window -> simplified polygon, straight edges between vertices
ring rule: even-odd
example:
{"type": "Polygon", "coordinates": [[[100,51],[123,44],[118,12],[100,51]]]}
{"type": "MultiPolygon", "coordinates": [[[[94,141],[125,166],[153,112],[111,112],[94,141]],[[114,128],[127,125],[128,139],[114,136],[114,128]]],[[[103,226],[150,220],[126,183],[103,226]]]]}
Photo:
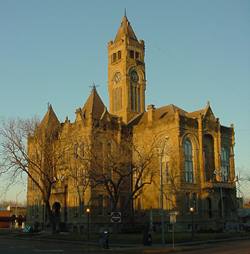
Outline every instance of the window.
{"type": "Polygon", "coordinates": [[[78,144],[75,144],[74,147],[74,157],[77,158],[78,158],[78,144]]]}
{"type": "Polygon", "coordinates": [[[121,51],[119,49],[118,54],[118,59],[121,59],[121,51]]]}
{"type": "Polygon", "coordinates": [[[212,218],[213,217],[212,210],[212,202],[210,198],[209,197],[205,199],[205,213],[208,218],[212,218]]]}
{"type": "Polygon", "coordinates": [[[204,157],[205,165],[204,163],[205,169],[205,173],[206,181],[212,181],[214,178],[215,163],[214,160],[214,141],[212,136],[210,135],[204,135],[203,145],[204,157]]]}
{"type": "Polygon", "coordinates": [[[81,143],[80,148],[80,153],[81,157],[84,157],[84,143],[81,143]]]}
{"type": "Polygon", "coordinates": [[[138,59],[139,57],[139,52],[136,52],[135,54],[135,58],[138,59]]]}
{"type": "Polygon", "coordinates": [[[189,183],[193,183],[194,182],[193,173],[193,160],[192,149],[192,145],[189,139],[186,138],[184,141],[184,167],[185,177],[185,181],[189,183]]]}
{"type": "Polygon", "coordinates": [[[227,182],[229,180],[230,168],[230,151],[228,147],[222,147],[221,152],[221,166],[222,180],[223,182],[227,182]]]}
{"type": "Polygon", "coordinates": [[[140,90],[141,92],[139,85],[139,77],[135,69],[132,69],[130,72],[130,100],[131,110],[136,112],[140,112],[141,111],[141,107],[140,90]]]}
{"type": "Polygon", "coordinates": [[[134,58],[134,51],[132,50],[130,50],[130,58],[134,58]]]}
{"type": "Polygon", "coordinates": [[[187,212],[189,212],[190,206],[190,193],[186,192],[188,193],[185,193],[185,207],[187,212]]]}
{"type": "Polygon", "coordinates": [[[112,58],[112,62],[115,62],[116,60],[116,53],[113,53],[112,58]]]}

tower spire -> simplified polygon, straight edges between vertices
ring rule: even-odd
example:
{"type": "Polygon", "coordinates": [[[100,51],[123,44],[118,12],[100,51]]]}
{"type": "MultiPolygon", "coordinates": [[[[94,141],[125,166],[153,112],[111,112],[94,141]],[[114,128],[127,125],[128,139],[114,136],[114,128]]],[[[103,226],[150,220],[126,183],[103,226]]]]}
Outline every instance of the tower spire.
{"type": "Polygon", "coordinates": [[[124,10],[124,17],[127,17],[126,12],[126,7],[124,10]]]}
{"type": "Polygon", "coordinates": [[[124,15],[123,17],[119,28],[117,32],[116,36],[114,40],[114,42],[118,42],[118,41],[122,40],[123,37],[126,37],[131,40],[137,41],[137,38],[129,21],[126,15],[126,7],[124,11],[124,15]]]}
{"type": "Polygon", "coordinates": [[[126,9],[125,7],[121,23],[116,35],[115,39],[108,44],[108,55],[109,59],[108,64],[108,81],[110,104],[110,113],[123,118],[123,123],[127,123],[137,115],[145,111],[145,92],[146,86],[145,71],[144,54],[145,48],[143,40],[138,40],[129,21],[126,16],[126,9]]]}

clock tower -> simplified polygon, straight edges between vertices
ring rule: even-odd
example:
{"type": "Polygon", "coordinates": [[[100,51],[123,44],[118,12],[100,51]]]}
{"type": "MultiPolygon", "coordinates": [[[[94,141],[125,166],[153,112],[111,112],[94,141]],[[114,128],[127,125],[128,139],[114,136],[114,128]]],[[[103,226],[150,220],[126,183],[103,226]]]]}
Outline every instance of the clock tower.
{"type": "Polygon", "coordinates": [[[138,40],[125,14],[114,40],[108,43],[108,80],[109,102],[109,109],[110,113],[121,117],[124,123],[128,123],[135,116],[145,111],[145,95],[146,83],[145,70],[144,55],[145,49],[143,40],[138,40]]]}

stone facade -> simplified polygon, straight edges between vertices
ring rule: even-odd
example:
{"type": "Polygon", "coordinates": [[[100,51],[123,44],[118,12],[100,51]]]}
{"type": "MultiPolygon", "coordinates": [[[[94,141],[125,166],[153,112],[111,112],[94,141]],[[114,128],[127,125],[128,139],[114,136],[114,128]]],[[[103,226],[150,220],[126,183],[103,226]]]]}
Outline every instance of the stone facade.
{"type": "MultiPolygon", "coordinates": [[[[218,229],[223,227],[225,223],[235,221],[237,207],[235,178],[234,155],[234,128],[221,125],[219,119],[215,117],[209,103],[202,109],[194,112],[187,112],[174,105],[169,105],[158,108],[150,104],[145,111],[145,99],[146,81],[144,55],[144,41],[138,40],[126,16],[124,16],[114,41],[108,42],[108,87],[110,103],[108,112],[94,86],[89,97],[83,107],[76,110],[76,118],[72,124],[67,118],[64,123],[59,122],[50,104],[44,118],[38,127],[41,132],[52,137],[51,145],[55,151],[63,157],[63,163],[56,165],[57,179],[53,186],[50,201],[51,205],[57,202],[61,205],[61,221],[70,226],[72,230],[84,230],[89,215],[86,212],[86,207],[91,207],[91,220],[97,224],[109,223],[112,210],[107,189],[100,187],[93,187],[93,183],[88,183],[84,176],[89,168],[95,168],[100,159],[104,165],[108,155],[116,153],[115,145],[128,141],[140,150],[144,147],[153,148],[156,155],[154,163],[151,170],[156,172],[151,184],[147,184],[141,189],[140,194],[131,201],[130,208],[142,223],[152,223],[157,226],[160,222],[160,213],[163,208],[166,224],[169,220],[168,211],[177,211],[177,228],[184,229],[189,229],[191,220],[190,207],[194,208],[194,216],[197,229],[218,229]]],[[[45,221],[46,214],[40,191],[29,178],[27,199],[28,203],[28,222],[32,223],[36,221],[41,223],[45,221]]],[[[130,180],[124,184],[116,210],[121,211],[126,198],[133,190],[133,175],[130,180]]],[[[37,146],[37,141],[36,137],[30,137],[29,142],[30,157],[34,156],[37,146]]],[[[135,162],[135,154],[124,155],[127,159],[126,163],[132,167],[135,162]]],[[[30,172],[34,171],[31,165],[30,172]]]]}

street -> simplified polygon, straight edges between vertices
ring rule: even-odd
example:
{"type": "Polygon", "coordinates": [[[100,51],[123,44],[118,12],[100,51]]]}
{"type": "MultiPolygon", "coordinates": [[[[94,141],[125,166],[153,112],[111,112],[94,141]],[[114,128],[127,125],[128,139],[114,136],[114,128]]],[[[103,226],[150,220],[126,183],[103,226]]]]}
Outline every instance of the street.
{"type": "MultiPolygon", "coordinates": [[[[4,236],[0,236],[0,254],[37,254],[41,253],[46,254],[52,254],[59,253],[66,254],[91,253],[96,254],[103,253],[107,253],[124,254],[128,253],[132,254],[151,253],[170,253],[171,248],[169,246],[163,248],[159,246],[155,246],[144,248],[143,246],[127,247],[122,248],[111,246],[111,248],[107,250],[102,249],[96,246],[88,246],[79,242],[48,241],[46,240],[41,241],[32,239],[24,239],[8,238],[4,236]]],[[[250,240],[239,240],[237,241],[231,241],[221,242],[203,245],[187,246],[177,246],[175,250],[179,252],[177,253],[196,254],[200,253],[205,254],[217,253],[220,254],[250,254],[250,240]]]]}
{"type": "Polygon", "coordinates": [[[72,253],[76,254],[81,253],[99,253],[96,248],[92,247],[85,246],[78,243],[69,243],[54,241],[42,241],[30,239],[20,239],[8,238],[0,237],[0,253],[3,254],[12,254],[16,253],[21,254],[37,254],[41,253],[45,254],[56,253],[64,253],[62,254],[72,253]]]}
{"type": "Polygon", "coordinates": [[[248,239],[249,240],[230,241],[220,242],[207,245],[205,249],[204,246],[195,250],[187,251],[182,251],[177,253],[194,254],[199,254],[197,253],[208,254],[214,253],[223,254],[250,254],[250,240],[248,239]]]}

